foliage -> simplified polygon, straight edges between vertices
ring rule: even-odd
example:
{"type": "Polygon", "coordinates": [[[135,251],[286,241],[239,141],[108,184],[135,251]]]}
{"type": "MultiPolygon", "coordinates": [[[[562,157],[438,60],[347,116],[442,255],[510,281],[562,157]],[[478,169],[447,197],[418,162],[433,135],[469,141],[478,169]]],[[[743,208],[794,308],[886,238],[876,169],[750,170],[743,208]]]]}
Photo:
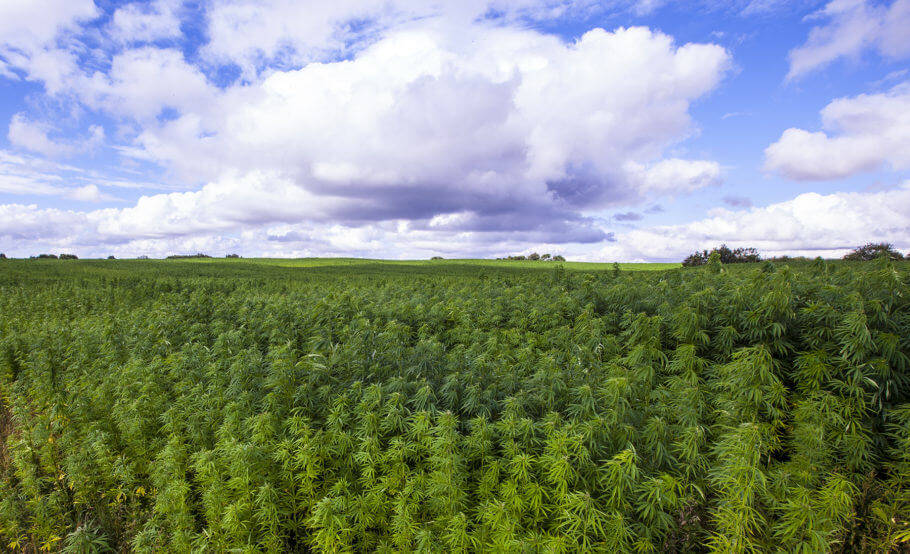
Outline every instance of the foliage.
{"type": "Polygon", "coordinates": [[[211,256],[203,253],[197,253],[190,255],[170,255],[165,258],[168,259],[184,259],[205,258],[211,258],[211,256]]]}
{"type": "Polygon", "coordinates": [[[843,257],[844,260],[857,261],[871,261],[881,256],[896,260],[900,260],[904,258],[902,254],[894,249],[892,244],[888,243],[869,243],[864,246],[858,247],[843,257]]]}
{"type": "Polygon", "coordinates": [[[536,252],[534,252],[527,256],[521,255],[508,256],[505,258],[497,258],[497,260],[524,261],[524,260],[533,261],[565,261],[564,257],[560,255],[553,256],[549,253],[541,255],[536,252]]]}
{"type": "Polygon", "coordinates": [[[423,551],[428,552],[882,552],[906,547],[910,538],[910,272],[905,262],[744,265],[646,272],[538,270],[464,264],[382,264],[288,267],[222,259],[176,263],[126,260],[47,264],[8,260],[0,274],[0,547],[20,551],[253,552],[423,551]]]}
{"type": "Polygon", "coordinates": [[[64,253],[60,254],[59,259],[64,260],[77,260],[79,256],[72,254],[71,254],[64,253]]]}
{"type": "Polygon", "coordinates": [[[808,257],[802,256],[796,256],[782,255],[769,258],[768,257],[768,261],[779,263],[795,263],[808,262],[812,260],[808,257]]]}
{"type": "Polygon", "coordinates": [[[711,250],[697,251],[687,257],[682,263],[684,267],[691,267],[709,264],[712,255],[717,255],[720,264],[753,263],[761,261],[761,258],[756,248],[741,248],[731,249],[724,244],[711,250]]]}

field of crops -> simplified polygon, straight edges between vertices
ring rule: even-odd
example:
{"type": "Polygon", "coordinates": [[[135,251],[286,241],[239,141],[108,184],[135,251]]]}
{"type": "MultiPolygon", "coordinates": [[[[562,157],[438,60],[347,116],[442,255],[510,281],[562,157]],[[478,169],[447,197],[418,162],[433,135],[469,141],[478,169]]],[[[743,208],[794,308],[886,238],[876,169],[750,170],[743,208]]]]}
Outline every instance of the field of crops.
{"type": "Polygon", "coordinates": [[[7,260],[0,265],[0,547],[15,551],[120,552],[870,552],[907,551],[910,536],[910,266],[884,261],[763,264],[641,271],[535,262],[314,263],[249,260],[100,261],[7,260]]]}

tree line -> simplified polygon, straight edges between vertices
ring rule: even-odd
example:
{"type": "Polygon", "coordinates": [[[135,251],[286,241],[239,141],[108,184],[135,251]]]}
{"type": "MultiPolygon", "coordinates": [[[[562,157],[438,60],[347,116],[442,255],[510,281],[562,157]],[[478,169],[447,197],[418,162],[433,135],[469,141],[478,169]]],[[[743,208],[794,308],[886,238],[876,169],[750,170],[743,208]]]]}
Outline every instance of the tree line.
{"type": "Polygon", "coordinates": [[[511,255],[501,258],[495,258],[498,260],[523,261],[527,260],[530,261],[553,261],[562,262],[567,260],[561,255],[552,255],[548,253],[542,255],[534,252],[526,256],[524,255],[511,255]]]}
{"type": "MultiPolygon", "coordinates": [[[[681,264],[685,267],[690,267],[706,265],[713,259],[718,263],[724,264],[755,263],[763,261],[762,257],[756,248],[742,247],[731,249],[725,243],[710,250],[696,251],[685,258],[681,264]]],[[[902,253],[894,249],[893,244],[887,243],[869,243],[854,249],[841,259],[851,261],[871,261],[882,256],[892,260],[901,260],[905,258],[902,253]]],[[[781,256],[764,259],[765,261],[776,262],[810,261],[809,258],[802,257],[781,256]]]]}

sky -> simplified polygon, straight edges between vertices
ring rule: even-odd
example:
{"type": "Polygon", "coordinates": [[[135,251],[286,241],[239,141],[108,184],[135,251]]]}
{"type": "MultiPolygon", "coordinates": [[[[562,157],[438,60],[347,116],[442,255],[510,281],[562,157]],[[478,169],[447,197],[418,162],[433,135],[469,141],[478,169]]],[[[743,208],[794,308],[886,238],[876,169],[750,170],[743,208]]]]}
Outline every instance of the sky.
{"type": "Polygon", "coordinates": [[[583,261],[678,261],[693,251],[720,245],[756,247],[764,254],[838,257],[864,242],[890,242],[906,254],[910,244],[910,1],[832,0],[604,0],[383,0],[240,0],[121,2],[106,0],[0,0],[0,251],[11,257],[64,252],[86,257],[236,253],[246,257],[348,256],[398,259],[492,257],[540,252],[583,261]]]}

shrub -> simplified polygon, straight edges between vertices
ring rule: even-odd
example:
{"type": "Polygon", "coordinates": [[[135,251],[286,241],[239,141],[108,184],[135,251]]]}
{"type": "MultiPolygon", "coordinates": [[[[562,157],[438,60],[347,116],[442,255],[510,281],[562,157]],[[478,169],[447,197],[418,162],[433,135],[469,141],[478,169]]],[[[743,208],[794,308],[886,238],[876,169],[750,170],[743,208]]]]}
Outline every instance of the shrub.
{"type": "Polygon", "coordinates": [[[710,251],[706,250],[699,252],[697,251],[685,258],[682,263],[684,267],[698,266],[707,264],[711,255],[715,253],[718,255],[719,262],[723,264],[748,263],[754,263],[762,260],[756,248],[742,248],[731,249],[723,243],[721,246],[715,248],[710,251]]]}
{"type": "Polygon", "coordinates": [[[899,251],[894,250],[893,245],[889,243],[869,243],[864,246],[858,247],[843,257],[844,260],[859,261],[872,261],[880,256],[884,256],[897,261],[905,258],[899,251]]]}
{"type": "Polygon", "coordinates": [[[528,259],[532,261],[536,261],[540,260],[540,256],[538,253],[534,252],[528,256],[528,259]]]}
{"type": "Polygon", "coordinates": [[[226,258],[237,259],[241,257],[239,254],[233,253],[232,254],[228,254],[225,256],[226,258]]]}
{"type": "Polygon", "coordinates": [[[111,255],[110,254],[107,258],[108,260],[112,260],[116,259],[115,256],[111,255]]]}
{"type": "Polygon", "coordinates": [[[713,273],[719,273],[722,269],[722,258],[719,252],[715,250],[711,252],[708,258],[707,265],[708,269],[713,273]]]}
{"type": "Polygon", "coordinates": [[[775,263],[780,263],[803,262],[807,262],[811,261],[810,258],[803,256],[794,256],[782,255],[780,256],[773,257],[769,259],[769,260],[775,263]]]}
{"type": "Polygon", "coordinates": [[[434,256],[430,259],[433,260],[443,260],[444,258],[440,256],[434,256]]]}
{"type": "Polygon", "coordinates": [[[60,253],[59,259],[64,260],[77,260],[78,256],[71,254],[62,253],[61,255],[60,253]]]}

